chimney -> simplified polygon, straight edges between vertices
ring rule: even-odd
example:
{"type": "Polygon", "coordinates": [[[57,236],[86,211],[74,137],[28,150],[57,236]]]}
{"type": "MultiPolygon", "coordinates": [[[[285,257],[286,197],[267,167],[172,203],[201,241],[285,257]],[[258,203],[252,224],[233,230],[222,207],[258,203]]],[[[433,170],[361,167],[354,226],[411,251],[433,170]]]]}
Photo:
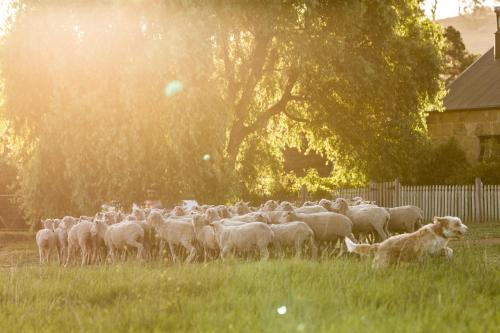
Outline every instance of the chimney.
{"type": "Polygon", "coordinates": [[[494,55],[495,59],[500,59],[500,6],[496,6],[495,9],[497,26],[497,30],[495,33],[495,34],[494,55]]]}

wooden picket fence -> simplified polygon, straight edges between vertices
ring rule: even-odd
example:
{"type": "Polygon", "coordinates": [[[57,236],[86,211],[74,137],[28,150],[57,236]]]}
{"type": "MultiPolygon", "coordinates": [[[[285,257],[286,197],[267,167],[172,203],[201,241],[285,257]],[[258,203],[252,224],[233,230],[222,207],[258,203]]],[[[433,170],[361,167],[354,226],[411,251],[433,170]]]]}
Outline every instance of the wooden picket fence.
{"type": "Polygon", "coordinates": [[[401,185],[398,181],[382,183],[370,183],[368,187],[361,188],[339,189],[333,193],[334,198],[339,197],[348,198],[361,197],[365,200],[373,201],[380,206],[387,207],[393,207],[407,205],[415,205],[423,209],[427,221],[431,220],[433,216],[451,215],[460,217],[465,222],[482,222],[487,221],[496,222],[500,222],[500,185],[483,185],[480,179],[476,178],[475,184],[463,185],[442,185],[408,186],[401,185]]]}

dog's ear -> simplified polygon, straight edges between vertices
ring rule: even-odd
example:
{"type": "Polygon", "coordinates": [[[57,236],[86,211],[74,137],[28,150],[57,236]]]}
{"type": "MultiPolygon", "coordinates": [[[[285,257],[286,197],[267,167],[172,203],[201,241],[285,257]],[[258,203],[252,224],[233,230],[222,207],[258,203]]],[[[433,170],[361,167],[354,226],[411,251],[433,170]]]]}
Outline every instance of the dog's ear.
{"type": "Polygon", "coordinates": [[[434,217],[434,223],[437,224],[441,225],[443,227],[448,227],[449,222],[447,218],[443,217],[434,217]]]}

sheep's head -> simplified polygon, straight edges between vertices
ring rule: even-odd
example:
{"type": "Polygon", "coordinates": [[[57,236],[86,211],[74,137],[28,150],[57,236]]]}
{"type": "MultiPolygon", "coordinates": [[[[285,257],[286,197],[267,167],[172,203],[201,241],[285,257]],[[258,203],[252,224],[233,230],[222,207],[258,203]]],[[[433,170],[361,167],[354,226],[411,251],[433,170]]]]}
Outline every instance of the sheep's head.
{"type": "Polygon", "coordinates": [[[262,208],[263,210],[268,211],[273,211],[278,207],[278,203],[276,201],[272,200],[268,200],[264,205],[262,208]]]}
{"type": "Polygon", "coordinates": [[[152,227],[157,228],[162,225],[162,224],[164,220],[162,215],[159,211],[155,211],[150,213],[147,219],[147,223],[152,226],[152,227]]]}
{"type": "Polygon", "coordinates": [[[220,217],[219,213],[218,209],[214,208],[210,208],[206,210],[205,215],[206,219],[211,222],[214,221],[219,220],[221,219],[221,215],[220,217]]]}
{"type": "Polygon", "coordinates": [[[95,237],[95,236],[99,234],[103,234],[107,228],[107,225],[105,221],[104,220],[96,219],[93,222],[93,223],[90,230],[91,235],[95,237]]]}
{"type": "Polygon", "coordinates": [[[349,208],[349,206],[345,198],[339,198],[335,200],[331,207],[331,211],[339,213],[345,215],[347,212],[349,208]]]}
{"type": "Polygon", "coordinates": [[[249,207],[249,202],[242,202],[240,201],[235,204],[236,213],[239,215],[241,215],[249,213],[251,211],[249,207]]]}
{"type": "Polygon", "coordinates": [[[195,228],[200,228],[208,224],[209,224],[209,222],[205,216],[201,215],[193,215],[192,220],[192,222],[195,228]]]}
{"type": "Polygon", "coordinates": [[[290,202],[286,201],[282,201],[279,206],[279,210],[286,211],[293,211],[294,209],[293,205],[290,202]]]}
{"type": "Polygon", "coordinates": [[[179,206],[177,206],[172,210],[171,215],[176,216],[182,216],[186,215],[186,212],[183,207],[179,206]]]}
{"type": "Polygon", "coordinates": [[[44,219],[46,220],[41,220],[41,223],[44,229],[48,229],[53,231],[54,229],[54,223],[52,219],[44,219]]]}
{"type": "Polygon", "coordinates": [[[329,200],[325,199],[321,199],[319,202],[319,205],[326,209],[330,211],[332,210],[332,202],[329,200]]]}
{"type": "Polygon", "coordinates": [[[261,213],[256,213],[255,216],[255,220],[258,222],[268,223],[267,224],[271,221],[270,220],[267,214],[261,213]]]}
{"type": "Polygon", "coordinates": [[[286,219],[288,222],[300,220],[299,219],[297,215],[294,211],[288,211],[290,212],[286,212],[286,219]]]}

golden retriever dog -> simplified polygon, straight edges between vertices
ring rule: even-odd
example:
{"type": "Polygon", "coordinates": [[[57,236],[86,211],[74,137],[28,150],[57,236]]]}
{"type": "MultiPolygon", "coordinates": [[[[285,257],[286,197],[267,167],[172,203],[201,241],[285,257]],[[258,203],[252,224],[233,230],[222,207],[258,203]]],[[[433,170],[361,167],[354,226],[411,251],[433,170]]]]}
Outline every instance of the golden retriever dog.
{"type": "Polygon", "coordinates": [[[380,243],[372,244],[357,244],[346,238],[345,241],[348,251],[364,255],[374,255],[373,268],[382,268],[392,264],[397,264],[401,262],[421,261],[427,257],[432,256],[444,256],[447,258],[451,258],[453,254],[453,250],[447,246],[449,240],[461,238],[468,230],[467,226],[457,217],[446,216],[444,217],[434,217],[433,223],[424,226],[418,230],[412,233],[407,233],[393,236],[380,243]]]}

